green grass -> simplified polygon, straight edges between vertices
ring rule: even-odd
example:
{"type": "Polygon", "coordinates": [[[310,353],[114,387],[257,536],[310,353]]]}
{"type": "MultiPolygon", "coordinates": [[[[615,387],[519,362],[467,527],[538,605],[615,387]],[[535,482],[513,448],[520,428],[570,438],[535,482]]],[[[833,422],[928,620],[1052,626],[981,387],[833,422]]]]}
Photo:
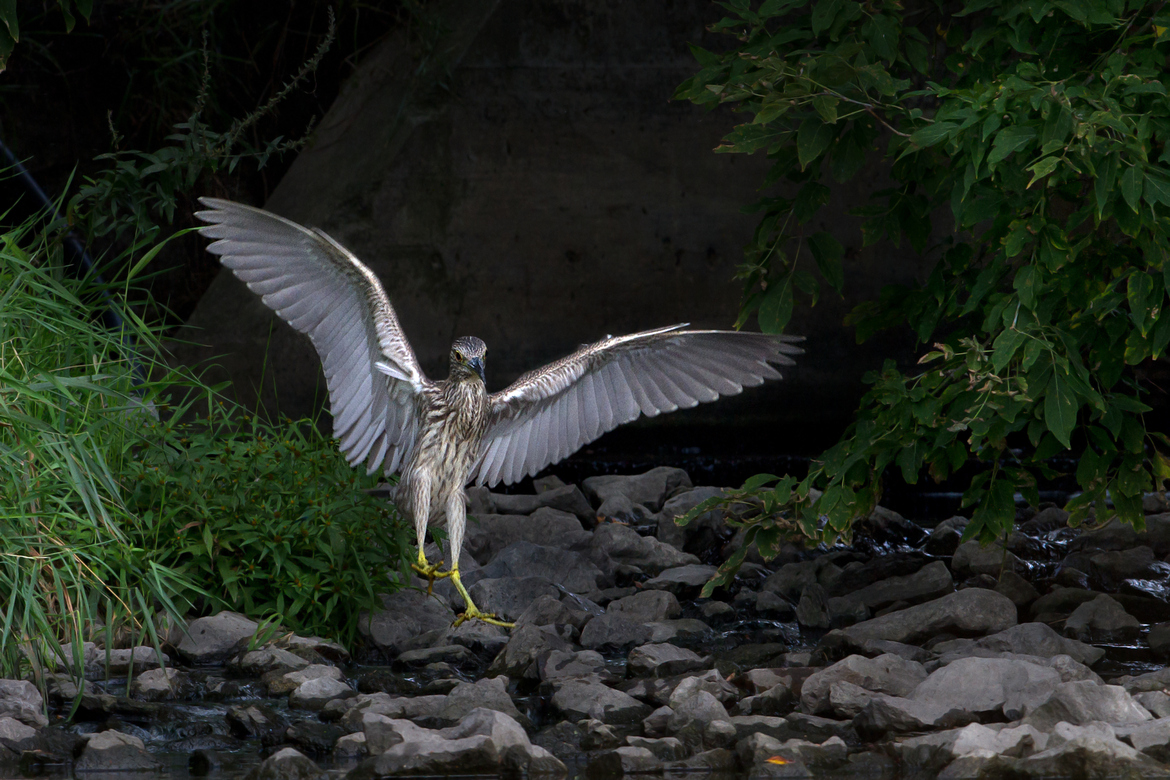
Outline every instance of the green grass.
{"type": "MultiPolygon", "coordinates": [[[[378,605],[377,594],[394,588],[395,572],[403,570],[409,535],[390,507],[360,491],[376,481],[347,467],[332,441],[308,421],[272,423],[243,414],[187,373],[170,369],[161,360],[158,334],[123,306],[126,334],[107,332],[93,311],[98,291],[92,282],[72,280],[60,270],[60,245],[28,225],[0,236],[0,677],[40,676],[65,643],[73,642],[75,672],[80,668],[80,643],[88,639],[110,647],[147,643],[160,648],[170,626],[183,617],[231,608],[257,619],[272,618],[291,629],[353,642],[359,611],[378,605]],[[145,380],[135,382],[135,352],[145,380]]],[[[113,291],[113,300],[123,300],[129,289],[113,291]]]]}

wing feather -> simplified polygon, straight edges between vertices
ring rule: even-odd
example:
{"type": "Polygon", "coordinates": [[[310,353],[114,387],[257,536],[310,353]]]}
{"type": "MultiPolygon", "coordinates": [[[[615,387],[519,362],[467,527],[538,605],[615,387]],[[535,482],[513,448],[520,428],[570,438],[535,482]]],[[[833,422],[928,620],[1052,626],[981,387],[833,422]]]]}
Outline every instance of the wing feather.
{"type": "Polygon", "coordinates": [[[513,385],[491,396],[490,420],[472,476],[475,483],[493,485],[500,481],[516,482],[563,458],[617,426],[643,415],[651,416],[741,392],[768,379],[781,378],[775,366],[793,364],[790,356],[801,353],[793,337],[725,331],[693,331],[674,326],[625,336],[607,338],[518,379],[513,385]]]}
{"type": "Polygon", "coordinates": [[[392,472],[412,448],[417,429],[414,407],[415,396],[430,383],[421,369],[382,286],[375,275],[353,255],[321,230],[310,230],[269,212],[219,199],[200,198],[206,209],[195,215],[208,224],[200,232],[214,241],[207,248],[283,319],[310,338],[321,360],[328,387],[335,434],[348,461],[355,465],[364,460],[370,473],[384,463],[392,472]],[[392,377],[377,369],[379,361],[393,368],[398,374],[392,377]]]}

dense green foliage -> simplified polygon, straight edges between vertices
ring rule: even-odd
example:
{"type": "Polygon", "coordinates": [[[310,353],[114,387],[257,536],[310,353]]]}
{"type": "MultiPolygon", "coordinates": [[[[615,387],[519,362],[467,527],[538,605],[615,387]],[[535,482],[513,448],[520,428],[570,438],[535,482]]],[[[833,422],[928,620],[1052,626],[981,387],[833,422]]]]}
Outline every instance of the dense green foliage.
{"type": "MultiPolygon", "coordinates": [[[[264,423],[214,401],[214,393],[186,374],[153,360],[160,351],[156,332],[139,320],[131,306],[117,306],[126,323],[125,333],[110,333],[91,315],[97,286],[62,274],[60,244],[26,228],[0,236],[0,595],[0,677],[20,676],[24,662],[42,669],[58,651],[58,643],[97,639],[109,647],[146,641],[160,647],[164,628],[189,614],[231,608],[305,632],[352,640],[359,611],[377,606],[409,548],[408,535],[388,505],[359,490],[377,481],[350,470],[332,441],[307,422],[264,423]],[[173,398],[209,401],[210,416],[188,423],[190,406],[170,407],[173,398]]],[[[131,291],[118,289],[114,305],[131,291]]]]}
{"type": "Polygon", "coordinates": [[[717,29],[735,36],[735,47],[723,54],[694,49],[702,71],[679,88],[679,96],[704,105],[727,103],[751,116],[726,137],[718,152],[767,153],[776,192],[757,204],[763,215],[741,273],[746,289],[743,318],[755,311],[762,329],[776,332],[787,326],[796,301],[816,301],[822,281],[841,291],[843,247],[835,236],[803,229],[825,205],[835,183],[854,181],[862,166],[884,157],[889,186],[872,192],[856,209],[865,243],[906,241],[935,259],[932,273],[917,286],[887,290],[849,316],[861,341],[882,328],[909,327],[921,343],[935,345],[912,370],[889,364],[866,379],[872,385],[842,440],[814,460],[805,479],[760,477],[738,499],[766,497],[766,510],[747,521],[749,538],[767,558],[793,532],[820,543],[845,535],[879,500],[887,468],[914,484],[923,472],[942,480],[973,461],[979,465],[963,497],[973,516],[965,535],[990,541],[1007,533],[1014,522],[1016,494],[1037,505],[1037,478],[1054,476],[1048,463],[1055,455],[1075,458],[1081,494],[1069,503],[1073,523],[1115,516],[1140,526],[1142,496],[1170,475],[1165,436],[1147,430],[1139,370],[1170,346],[1170,308],[1163,306],[1170,286],[1170,100],[1167,96],[1167,27],[1161,4],[1120,0],[967,0],[955,3],[835,0],[731,0],[717,29]],[[932,231],[947,238],[930,246],[932,231]]]}

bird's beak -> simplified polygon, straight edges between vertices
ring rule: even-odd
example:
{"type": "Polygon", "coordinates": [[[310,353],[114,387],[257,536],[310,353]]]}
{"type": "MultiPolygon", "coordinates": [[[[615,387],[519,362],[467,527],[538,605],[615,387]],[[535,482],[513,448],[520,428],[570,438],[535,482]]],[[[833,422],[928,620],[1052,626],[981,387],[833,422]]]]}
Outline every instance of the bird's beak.
{"type": "Polygon", "coordinates": [[[470,367],[474,370],[486,385],[484,364],[482,358],[472,358],[469,362],[470,367]]]}

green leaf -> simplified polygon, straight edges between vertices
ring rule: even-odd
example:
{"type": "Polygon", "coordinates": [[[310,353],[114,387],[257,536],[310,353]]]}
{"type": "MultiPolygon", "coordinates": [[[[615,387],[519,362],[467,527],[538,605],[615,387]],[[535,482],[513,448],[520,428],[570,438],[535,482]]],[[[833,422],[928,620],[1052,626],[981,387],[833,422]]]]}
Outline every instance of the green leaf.
{"type": "Polygon", "coordinates": [[[949,137],[959,126],[953,122],[937,121],[912,133],[909,139],[910,144],[922,148],[932,146],[949,137]]]}
{"type": "Polygon", "coordinates": [[[1078,404],[1069,384],[1067,377],[1058,370],[1053,373],[1052,378],[1047,388],[1044,406],[1045,420],[1049,429],[1065,448],[1071,448],[1071,434],[1076,422],[1078,404]]]}
{"type": "Polygon", "coordinates": [[[831,126],[825,124],[817,118],[809,117],[801,125],[797,134],[797,148],[799,164],[802,170],[823,153],[829,146],[834,136],[834,131],[831,126]]]}
{"type": "Polygon", "coordinates": [[[14,42],[19,42],[19,28],[17,12],[17,4],[16,0],[0,0],[0,20],[3,24],[8,37],[14,42]]]}
{"type": "Polygon", "coordinates": [[[991,151],[987,157],[987,164],[993,167],[1011,154],[1027,145],[1037,137],[1037,131],[1035,127],[1027,125],[1016,125],[1001,129],[995,137],[991,151]]]}
{"type": "Polygon", "coordinates": [[[812,235],[809,239],[809,246],[820,272],[825,279],[838,293],[842,292],[844,280],[841,261],[844,255],[844,247],[832,236],[826,232],[819,232],[812,235]]]}
{"type": "Polygon", "coordinates": [[[1051,174],[1058,167],[1061,159],[1055,155],[1043,158],[1028,168],[1033,175],[1026,188],[1030,188],[1039,179],[1051,174]]]}
{"type": "Polygon", "coordinates": [[[829,95],[819,95],[813,99],[812,104],[814,108],[826,124],[835,124],[837,120],[837,107],[840,101],[836,97],[829,95]]]}
{"type": "Polygon", "coordinates": [[[1103,217],[1104,211],[1113,191],[1116,180],[1118,165],[1118,154],[1114,152],[1106,157],[1104,162],[1098,166],[1097,176],[1094,183],[1098,219],[1103,217]]]}
{"type": "Polygon", "coordinates": [[[1129,167],[1123,174],[1120,181],[1120,189],[1127,204],[1134,212],[1138,211],[1141,197],[1144,174],[1136,164],[1129,167]]]}
{"type": "Polygon", "coordinates": [[[780,333],[792,317],[793,301],[792,278],[788,276],[769,285],[759,309],[757,316],[761,330],[766,333],[780,333]]]}
{"type": "Polygon", "coordinates": [[[1146,175],[1144,183],[1144,197],[1146,201],[1152,204],[1159,204],[1170,206],[1170,180],[1151,169],[1146,175]]]}
{"type": "Polygon", "coordinates": [[[813,7],[811,18],[811,27],[814,35],[819,35],[831,26],[844,4],[844,0],[818,0],[813,7]]]}

